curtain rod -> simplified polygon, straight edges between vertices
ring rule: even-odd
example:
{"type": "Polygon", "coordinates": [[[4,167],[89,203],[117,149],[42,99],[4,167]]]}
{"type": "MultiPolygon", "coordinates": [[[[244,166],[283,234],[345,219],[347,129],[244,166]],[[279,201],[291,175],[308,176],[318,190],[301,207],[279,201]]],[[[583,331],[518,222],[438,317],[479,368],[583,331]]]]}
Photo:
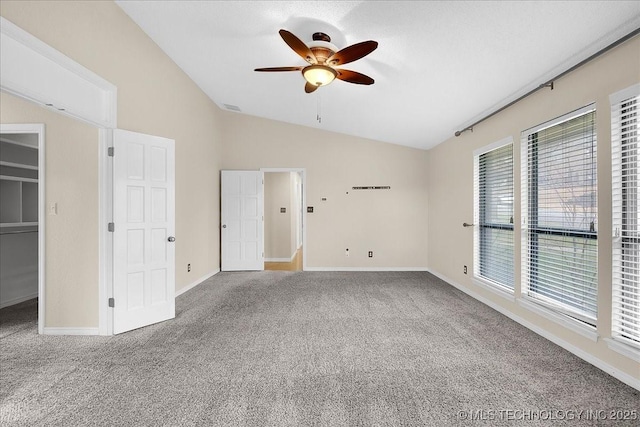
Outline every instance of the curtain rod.
{"type": "Polygon", "coordinates": [[[550,87],[552,91],[554,87],[554,81],[559,79],[569,73],[589,62],[606,52],[614,48],[628,40],[634,37],[640,33],[640,28],[637,28],[626,35],[607,46],[575,65],[561,73],[516,99],[503,106],[463,129],[456,131],[454,135],[458,137],[464,132],[470,130],[472,131],[475,126],[493,116],[506,109],[541,89],[545,87],[550,87]]]}

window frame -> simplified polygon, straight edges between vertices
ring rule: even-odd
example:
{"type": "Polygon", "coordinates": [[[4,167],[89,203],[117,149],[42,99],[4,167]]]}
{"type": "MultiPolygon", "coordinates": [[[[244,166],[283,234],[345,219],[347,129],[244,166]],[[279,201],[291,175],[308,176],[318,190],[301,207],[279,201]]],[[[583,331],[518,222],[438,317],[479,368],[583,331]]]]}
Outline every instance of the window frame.
{"type": "MultiPolygon", "coordinates": [[[[512,186],[511,191],[513,203],[515,203],[515,180],[514,143],[513,138],[509,136],[486,146],[479,148],[473,152],[474,160],[474,249],[473,279],[476,283],[488,286],[492,291],[496,289],[509,296],[514,295],[516,286],[515,267],[515,232],[514,221],[507,225],[499,223],[488,225],[487,228],[503,230],[510,230],[513,234],[512,240],[513,240],[512,252],[513,260],[513,286],[509,288],[509,285],[482,275],[480,271],[482,254],[481,251],[481,238],[483,225],[481,225],[480,186],[480,157],[485,154],[498,150],[510,145],[512,150],[511,166],[512,180],[512,186]]],[[[515,205],[512,205],[512,221],[515,216],[515,205]]]]}
{"type": "MultiPolygon", "coordinates": [[[[532,252],[537,254],[539,236],[573,237],[588,240],[595,240],[596,244],[595,252],[598,252],[598,230],[586,232],[582,230],[549,226],[545,227],[536,226],[534,231],[530,226],[533,221],[529,214],[533,211],[536,216],[534,220],[538,225],[539,205],[538,176],[537,172],[539,159],[537,152],[539,148],[537,140],[530,151],[529,147],[535,135],[544,130],[596,111],[596,104],[592,103],[583,107],[523,131],[521,135],[521,217],[522,221],[521,236],[521,298],[528,302],[539,305],[559,314],[573,319],[591,329],[595,330],[597,323],[598,283],[597,279],[598,263],[597,254],[595,259],[596,279],[596,312],[595,317],[588,316],[555,299],[536,292],[532,296],[531,287],[531,279],[537,276],[537,265],[530,262],[532,252]],[[531,150],[536,153],[530,162],[529,155],[531,150]],[[537,208],[531,209],[531,200],[537,208]]],[[[596,175],[597,173],[597,129],[594,121],[594,134],[596,151],[594,156],[596,175]]],[[[596,216],[598,211],[596,198],[596,216]]]]}
{"type": "MultiPolygon", "coordinates": [[[[625,168],[625,160],[622,149],[623,139],[616,132],[622,133],[623,129],[618,129],[618,123],[622,121],[622,115],[616,118],[615,114],[626,101],[635,100],[636,127],[640,124],[640,84],[639,83],[610,95],[611,117],[612,183],[612,251],[611,255],[612,267],[611,338],[613,342],[608,346],[621,353],[620,345],[628,347],[633,354],[640,360],[640,342],[626,336],[618,323],[619,307],[623,303],[618,303],[616,294],[625,292],[623,287],[627,286],[621,279],[624,275],[624,243],[637,245],[636,251],[640,249],[640,236],[625,236],[624,228],[629,200],[626,193],[623,189],[622,173],[625,168]]],[[[640,158],[640,136],[636,136],[637,152],[636,156],[640,158]]],[[[635,203],[640,203],[640,190],[636,189],[636,193],[633,197],[635,203]]],[[[635,313],[638,317],[637,323],[640,327],[640,306],[635,313]]],[[[640,175],[640,165],[636,165],[634,169],[640,175]]],[[[639,284],[636,292],[640,292],[639,284]]]]}

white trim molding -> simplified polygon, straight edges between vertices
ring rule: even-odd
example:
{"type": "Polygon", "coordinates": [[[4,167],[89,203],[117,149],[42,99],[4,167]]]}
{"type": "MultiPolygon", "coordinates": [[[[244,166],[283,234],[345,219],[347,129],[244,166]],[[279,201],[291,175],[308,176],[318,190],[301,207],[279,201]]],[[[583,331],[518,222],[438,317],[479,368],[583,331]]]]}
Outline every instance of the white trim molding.
{"type": "Polygon", "coordinates": [[[81,336],[99,335],[99,328],[84,328],[62,327],[45,327],[43,334],[46,335],[83,335],[81,336]]]}
{"type": "Polygon", "coordinates": [[[595,342],[597,342],[599,337],[596,328],[579,321],[568,316],[538,304],[525,296],[517,300],[518,305],[522,306],[522,307],[558,324],[595,342]]]}
{"type": "Polygon", "coordinates": [[[481,277],[473,277],[472,282],[476,285],[481,288],[489,291],[511,302],[516,302],[516,298],[513,292],[506,288],[501,287],[500,285],[494,284],[486,280],[481,277]]]}
{"type": "Polygon", "coordinates": [[[216,270],[205,275],[188,285],[175,292],[175,296],[176,298],[181,295],[201,284],[208,279],[219,273],[220,271],[221,270],[217,269],[216,270]]]}
{"type": "MultiPolygon", "coordinates": [[[[307,191],[306,172],[306,168],[286,168],[268,167],[264,167],[259,170],[264,173],[275,172],[296,172],[300,174],[302,185],[302,225],[301,223],[302,231],[301,235],[302,239],[302,242],[300,246],[304,247],[307,243],[307,212],[306,214],[307,199],[306,195],[307,191]]],[[[302,270],[307,272],[307,250],[303,250],[302,270]]]]}
{"type": "Polygon", "coordinates": [[[639,363],[640,363],[640,349],[631,346],[612,338],[603,338],[609,348],[614,351],[639,363]]]}
{"type": "Polygon", "coordinates": [[[17,96],[34,102],[57,112],[99,127],[117,128],[117,87],[1,16],[0,18],[0,89],[17,96]]]}
{"type": "Polygon", "coordinates": [[[113,271],[113,233],[108,232],[108,223],[113,222],[113,158],[108,156],[108,148],[113,146],[113,131],[110,129],[100,128],[99,134],[98,172],[99,186],[99,218],[98,225],[99,247],[99,288],[98,303],[100,335],[113,335],[113,309],[108,306],[109,298],[113,297],[112,277],[113,271]]]}
{"type": "MultiPolygon", "coordinates": [[[[0,133],[38,134],[38,140],[38,220],[37,224],[38,228],[38,327],[38,334],[43,334],[44,328],[46,305],[46,294],[45,290],[46,282],[46,217],[46,167],[45,144],[45,125],[41,123],[34,124],[0,124],[0,133]]],[[[5,24],[1,20],[0,23],[5,24]]]]}
{"type": "Polygon", "coordinates": [[[635,389],[640,391],[640,380],[622,371],[599,358],[587,352],[544,329],[515,314],[507,309],[461,285],[441,274],[430,269],[429,272],[454,287],[511,319],[568,351],[605,372],[624,383],[635,389]]]}
{"type": "Polygon", "coordinates": [[[291,258],[265,258],[265,262],[277,262],[288,263],[292,262],[295,257],[295,253],[291,258]]]}

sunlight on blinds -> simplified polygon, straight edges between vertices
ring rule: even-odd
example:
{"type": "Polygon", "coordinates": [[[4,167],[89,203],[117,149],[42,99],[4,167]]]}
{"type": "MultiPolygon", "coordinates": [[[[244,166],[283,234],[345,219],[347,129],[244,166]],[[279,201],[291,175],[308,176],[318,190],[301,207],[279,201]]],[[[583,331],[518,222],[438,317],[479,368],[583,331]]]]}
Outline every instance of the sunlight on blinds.
{"type": "Polygon", "coordinates": [[[638,114],[640,103],[640,84],[611,96],[612,131],[613,233],[613,276],[612,321],[613,337],[624,340],[633,345],[640,347],[640,210],[640,150],[638,138],[639,125],[638,114]]]}
{"type": "Polygon", "coordinates": [[[474,251],[474,275],[478,277],[513,290],[514,286],[513,199],[513,145],[510,143],[475,156],[475,168],[474,181],[475,198],[474,221],[476,225],[474,233],[475,240],[474,251]]]}
{"type": "Polygon", "coordinates": [[[522,272],[526,295],[537,301],[593,325],[597,316],[597,200],[596,150],[595,109],[590,106],[523,133],[522,144],[523,165],[522,186],[522,213],[524,217],[522,251],[524,264],[522,272]]]}

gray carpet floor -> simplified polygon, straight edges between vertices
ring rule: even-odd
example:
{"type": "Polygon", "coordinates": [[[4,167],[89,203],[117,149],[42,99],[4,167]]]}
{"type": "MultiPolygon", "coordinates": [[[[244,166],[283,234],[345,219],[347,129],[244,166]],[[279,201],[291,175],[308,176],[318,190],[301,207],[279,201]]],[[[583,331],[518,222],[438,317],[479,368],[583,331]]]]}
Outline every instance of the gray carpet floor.
{"type": "MultiPolygon", "coordinates": [[[[274,272],[220,273],[176,299],[176,319],[112,337],[66,337],[37,335],[35,301],[0,310],[0,425],[7,426],[351,426],[544,425],[608,425],[610,421],[593,419],[569,420],[570,411],[611,411],[640,409],[640,393],[427,273],[405,272],[356,273],[274,272]],[[559,419],[518,421],[522,416],[559,419]]],[[[636,420],[615,425],[638,425],[636,420]]]]}

